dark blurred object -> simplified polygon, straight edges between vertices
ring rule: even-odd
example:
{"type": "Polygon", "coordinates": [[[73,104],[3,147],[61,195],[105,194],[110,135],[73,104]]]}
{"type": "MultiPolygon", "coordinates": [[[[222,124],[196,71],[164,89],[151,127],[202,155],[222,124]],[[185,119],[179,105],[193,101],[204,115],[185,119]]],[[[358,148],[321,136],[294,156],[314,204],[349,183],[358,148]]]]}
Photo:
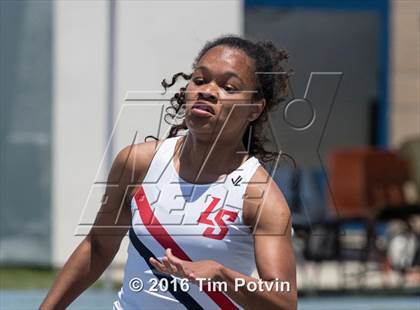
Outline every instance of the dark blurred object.
{"type": "Polygon", "coordinates": [[[409,179],[407,164],[404,160],[400,159],[395,152],[380,150],[372,148],[359,149],[337,150],[330,154],[329,178],[332,195],[332,207],[338,217],[343,218],[353,217],[366,218],[373,218],[381,208],[392,206],[401,207],[406,204],[404,193],[404,185],[409,179]]]}
{"type": "Polygon", "coordinates": [[[417,202],[419,201],[420,189],[420,135],[418,137],[405,141],[400,148],[399,152],[401,155],[401,157],[405,159],[408,165],[410,178],[414,183],[416,187],[417,195],[417,202]]]}
{"type": "Polygon", "coordinates": [[[378,116],[379,118],[378,111],[379,113],[378,104],[378,99],[375,97],[369,100],[369,145],[378,145],[378,127],[379,129],[378,122],[378,116]]]}
{"type": "Polygon", "coordinates": [[[283,166],[278,167],[273,176],[273,179],[282,191],[287,201],[292,214],[292,222],[294,229],[298,229],[302,228],[307,229],[311,226],[324,221],[327,216],[328,211],[324,195],[325,181],[324,173],[317,169],[299,169],[301,168],[282,165],[283,166]]]}
{"type": "Polygon", "coordinates": [[[370,271],[386,271],[392,269],[400,273],[403,280],[406,271],[418,262],[420,244],[418,231],[412,225],[412,219],[420,214],[420,207],[409,203],[405,194],[405,187],[410,178],[407,162],[398,156],[396,152],[376,149],[370,147],[336,150],[330,154],[328,176],[331,198],[329,203],[332,216],[327,217],[325,211],[323,220],[309,221],[304,225],[293,225],[296,232],[296,238],[303,240],[303,255],[305,260],[321,263],[327,261],[338,262],[339,278],[342,282],[341,286],[346,287],[349,279],[360,287],[367,282],[370,271]],[[358,262],[356,271],[348,272],[343,263],[348,261],[358,262]],[[389,223],[394,224],[398,222],[401,229],[397,231],[388,229],[389,223]]]}
{"type": "MultiPolygon", "coordinates": [[[[337,150],[331,153],[329,160],[329,178],[332,198],[330,204],[337,217],[337,225],[341,227],[342,223],[359,222],[361,228],[362,242],[352,249],[354,253],[360,252],[359,258],[360,262],[376,261],[382,264],[382,268],[387,265],[402,273],[406,272],[416,260],[410,258],[415,256],[419,246],[419,233],[412,225],[412,219],[420,214],[420,209],[418,205],[410,204],[405,195],[405,187],[410,181],[410,175],[407,162],[398,156],[397,152],[368,148],[337,150]],[[400,256],[407,256],[406,260],[402,260],[405,264],[393,264],[390,259],[388,245],[393,244],[385,240],[383,247],[379,246],[381,225],[393,222],[398,221],[403,222],[407,230],[405,234],[409,237],[411,250],[406,252],[402,246],[400,256]]],[[[342,254],[347,250],[345,241],[347,234],[337,237],[338,252],[342,254]]],[[[340,255],[339,259],[348,259],[347,255],[340,255]]],[[[402,239],[399,235],[400,244],[402,239]]]]}

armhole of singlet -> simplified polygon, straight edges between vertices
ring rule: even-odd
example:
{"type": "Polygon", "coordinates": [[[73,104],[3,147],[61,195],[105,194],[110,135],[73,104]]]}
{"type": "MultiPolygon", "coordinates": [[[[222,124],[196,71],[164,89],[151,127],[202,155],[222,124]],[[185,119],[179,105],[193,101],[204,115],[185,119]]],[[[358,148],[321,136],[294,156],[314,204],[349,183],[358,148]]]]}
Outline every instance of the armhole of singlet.
{"type": "Polygon", "coordinates": [[[164,145],[164,144],[168,138],[161,140],[156,140],[157,142],[154,153],[150,160],[145,174],[142,181],[136,180],[135,184],[136,188],[136,189],[131,190],[129,195],[126,195],[126,201],[125,201],[128,207],[131,208],[131,202],[135,195],[138,190],[138,186],[140,186],[146,178],[153,163],[157,158],[159,152],[164,145]]]}
{"type": "MultiPolygon", "coordinates": [[[[244,186],[245,188],[242,195],[242,202],[241,215],[242,219],[241,220],[243,224],[245,224],[243,216],[244,212],[244,208],[245,200],[247,196],[247,191],[249,187],[250,184],[257,184],[253,182],[251,182],[251,180],[254,176],[260,166],[262,167],[261,163],[259,161],[256,157],[254,157],[256,162],[253,165],[248,171],[249,178],[247,183],[245,183],[246,185],[244,186]]],[[[249,233],[252,233],[253,229],[251,226],[247,225],[249,229],[249,233]]]]}

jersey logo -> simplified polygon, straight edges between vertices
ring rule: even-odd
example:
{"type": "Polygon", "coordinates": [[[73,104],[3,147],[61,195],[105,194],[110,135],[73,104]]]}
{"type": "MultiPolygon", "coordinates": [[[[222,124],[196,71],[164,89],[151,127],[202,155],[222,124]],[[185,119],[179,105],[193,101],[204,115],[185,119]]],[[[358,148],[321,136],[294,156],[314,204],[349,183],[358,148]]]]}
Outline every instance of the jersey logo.
{"type": "Polygon", "coordinates": [[[239,185],[243,178],[240,176],[238,176],[235,181],[232,177],[231,180],[234,186],[239,186],[239,185]]]}
{"type": "Polygon", "coordinates": [[[231,222],[235,221],[239,213],[231,211],[222,209],[217,212],[213,220],[209,218],[213,210],[216,206],[220,200],[220,198],[212,197],[212,200],[210,204],[206,209],[201,215],[198,220],[198,223],[200,223],[213,226],[205,229],[203,233],[205,237],[218,240],[222,240],[228,232],[228,228],[226,225],[224,220],[227,220],[231,222]],[[216,234],[214,233],[215,229],[215,226],[218,226],[220,228],[220,232],[216,234]]]}

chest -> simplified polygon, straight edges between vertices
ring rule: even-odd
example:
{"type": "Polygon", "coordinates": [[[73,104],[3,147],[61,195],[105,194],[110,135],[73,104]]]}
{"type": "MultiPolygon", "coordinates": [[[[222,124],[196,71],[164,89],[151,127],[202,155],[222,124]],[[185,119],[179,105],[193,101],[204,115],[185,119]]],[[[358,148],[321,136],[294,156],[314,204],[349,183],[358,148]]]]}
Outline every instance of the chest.
{"type": "Polygon", "coordinates": [[[223,240],[226,236],[234,234],[239,230],[241,233],[248,232],[249,228],[243,223],[243,199],[222,184],[217,184],[212,186],[185,184],[174,183],[159,186],[156,184],[144,184],[138,188],[132,200],[131,206],[133,227],[140,232],[147,234],[148,230],[159,227],[171,235],[182,235],[201,236],[213,240],[223,240]]]}

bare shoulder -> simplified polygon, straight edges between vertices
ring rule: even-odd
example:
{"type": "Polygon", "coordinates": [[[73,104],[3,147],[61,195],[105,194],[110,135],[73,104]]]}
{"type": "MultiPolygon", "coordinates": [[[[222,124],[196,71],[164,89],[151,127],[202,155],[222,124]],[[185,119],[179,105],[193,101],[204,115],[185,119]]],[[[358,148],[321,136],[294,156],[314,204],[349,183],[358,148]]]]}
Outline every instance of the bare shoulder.
{"type": "Polygon", "coordinates": [[[125,181],[131,183],[142,181],[155,154],[157,150],[162,142],[162,140],[154,140],[145,142],[129,145],[120,150],[115,159],[113,165],[114,174],[119,174],[121,177],[125,176],[122,181],[125,181]]]}
{"type": "Polygon", "coordinates": [[[285,198],[281,190],[271,177],[268,171],[263,166],[259,166],[248,184],[244,200],[244,206],[243,211],[245,224],[249,225],[255,229],[264,229],[271,230],[281,226],[280,223],[287,224],[284,222],[290,220],[290,211],[285,198]]]}
{"type": "Polygon", "coordinates": [[[164,140],[153,140],[145,142],[129,145],[120,150],[115,158],[109,177],[109,181],[114,184],[118,184],[118,187],[126,193],[125,199],[128,203],[132,198],[137,188],[141,183],[146,175],[152,160],[156,152],[164,140]]]}

